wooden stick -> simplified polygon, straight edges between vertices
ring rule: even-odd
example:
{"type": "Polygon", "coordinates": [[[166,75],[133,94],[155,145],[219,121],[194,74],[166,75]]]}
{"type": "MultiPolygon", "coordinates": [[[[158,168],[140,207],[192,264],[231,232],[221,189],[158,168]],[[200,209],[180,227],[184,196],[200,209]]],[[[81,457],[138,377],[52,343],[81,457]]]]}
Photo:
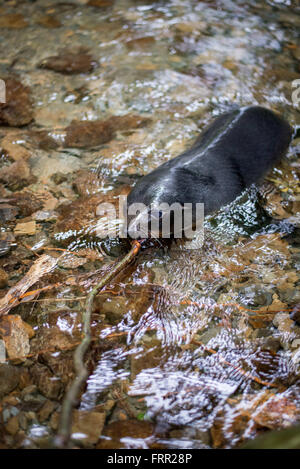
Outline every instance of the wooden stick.
{"type": "Polygon", "coordinates": [[[119,261],[110,272],[107,273],[102,279],[91,291],[87,297],[86,306],[82,316],[83,330],[83,338],[79,345],[76,349],[74,355],[74,364],[76,375],[64,399],[62,407],[58,432],[53,444],[60,449],[68,446],[71,434],[72,416],[72,411],[77,401],[78,396],[81,389],[88,376],[88,371],[84,362],[84,356],[91,342],[91,334],[90,327],[93,303],[96,295],[102,289],[125,267],[135,258],[140,249],[141,245],[138,241],[134,241],[131,249],[126,256],[119,261]]]}

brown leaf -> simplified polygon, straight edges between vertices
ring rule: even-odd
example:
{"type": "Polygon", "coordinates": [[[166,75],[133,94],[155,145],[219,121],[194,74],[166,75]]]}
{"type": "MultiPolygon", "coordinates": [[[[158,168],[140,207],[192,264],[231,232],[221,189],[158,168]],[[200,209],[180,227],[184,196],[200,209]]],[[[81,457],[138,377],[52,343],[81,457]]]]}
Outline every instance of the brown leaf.
{"type": "Polygon", "coordinates": [[[18,305],[20,300],[26,291],[44,275],[52,270],[55,266],[58,260],[48,255],[43,255],[38,258],[25,275],[17,284],[10,289],[7,293],[0,301],[0,316],[8,313],[10,309],[18,305]]]}

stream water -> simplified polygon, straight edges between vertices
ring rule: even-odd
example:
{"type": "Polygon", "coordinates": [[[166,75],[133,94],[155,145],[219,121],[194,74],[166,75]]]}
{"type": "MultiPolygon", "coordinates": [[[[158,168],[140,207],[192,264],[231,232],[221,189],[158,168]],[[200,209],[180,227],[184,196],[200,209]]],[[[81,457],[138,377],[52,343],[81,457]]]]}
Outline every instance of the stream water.
{"type": "Polygon", "coordinates": [[[104,202],[117,203],[118,195],[126,195],[139,177],[188,148],[204,126],[216,116],[236,106],[258,104],[280,112],[295,129],[293,142],[284,160],[270,172],[261,186],[251,188],[232,204],[206,220],[203,247],[191,250],[183,243],[173,243],[167,249],[158,245],[142,250],[136,260],[96,297],[92,318],[92,343],[86,357],[90,374],[73,415],[73,447],[104,448],[235,448],[269,430],[286,428],[300,421],[300,290],[300,196],[299,179],[300,169],[299,100],[295,80],[300,80],[299,10],[293,0],[246,1],[240,0],[179,1],[124,0],[22,1],[13,0],[0,3],[0,77],[6,82],[9,107],[0,109],[0,297],[19,282],[41,255],[50,256],[55,266],[28,290],[39,289],[0,320],[0,331],[8,359],[0,365],[0,445],[4,448],[43,448],[57,430],[62,400],[74,377],[72,352],[81,339],[81,317],[87,293],[129,248],[118,239],[100,239],[99,228],[104,222],[97,214],[97,207],[104,202]]]}

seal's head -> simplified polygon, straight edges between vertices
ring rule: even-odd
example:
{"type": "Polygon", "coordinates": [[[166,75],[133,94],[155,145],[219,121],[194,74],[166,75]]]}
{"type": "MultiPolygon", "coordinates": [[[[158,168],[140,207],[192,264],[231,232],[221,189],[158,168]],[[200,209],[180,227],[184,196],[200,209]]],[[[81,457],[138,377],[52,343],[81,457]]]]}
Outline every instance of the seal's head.
{"type": "Polygon", "coordinates": [[[168,239],[173,238],[192,237],[191,230],[202,224],[204,210],[202,198],[196,198],[193,192],[193,188],[201,195],[201,185],[199,188],[199,180],[195,178],[194,174],[186,168],[176,167],[169,165],[172,160],[166,163],[139,180],[130,193],[127,200],[127,209],[128,231],[129,236],[135,239],[144,238],[159,238],[168,239]]]}
{"type": "MultiPolygon", "coordinates": [[[[127,209],[128,231],[129,236],[135,239],[142,238],[150,238],[148,237],[158,238],[162,237],[161,228],[162,221],[164,221],[164,226],[168,226],[168,219],[170,215],[168,207],[174,200],[174,184],[171,185],[170,175],[166,169],[161,169],[157,169],[146,175],[137,182],[130,193],[127,200],[127,209]]],[[[169,228],[169,232],[164,233],[166,238],[170,237],[171,231],[169,228]]]]}
{"type": "Polygon", "coordinates": [[[135,239],[148,238],[170,238],[173,234],[173,217],[167,203],[165,208],[164,205],[156,206],[154,203],[149,206],[141,204],[133,204],[128,207],[128,233],[130,237],[135,239]]]}
{"type": "Polygon", "coordinates": [[[207,128],[203,132],[190,149],[160,166],[139,180],[128,196],[128,234],[134,238],[142,238],[151,236],[159,238],[172,238],[176,232],[182,238],[182,228],[189,228],[187,223],[182,221],[186,214],[186,208],[188,204],[192,205],[192,214],[190,226],[197,222],[197,206],[203,205],[205,209],[204,215],[212,213],[231,202],[248,187],[262,180],[265,175],[284,155],[289,145],[292,134],[292,130],[288,123],[272,111],[258,106],[254,106],[232,111],[219,117],[207,128]],[[178,207],[183,211],[179,214],[178,207]],[[174,212],[174,205],[178,206],[174,212]]]}

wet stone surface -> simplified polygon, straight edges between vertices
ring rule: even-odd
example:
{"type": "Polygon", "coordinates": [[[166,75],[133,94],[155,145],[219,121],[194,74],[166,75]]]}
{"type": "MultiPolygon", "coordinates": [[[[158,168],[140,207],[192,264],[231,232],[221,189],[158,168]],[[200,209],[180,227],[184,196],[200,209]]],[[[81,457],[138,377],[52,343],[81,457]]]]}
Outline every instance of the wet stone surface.
{"type": "Polygon", "coordinates": [[[259,187],[249,189],[234,202],[206,220],[204,246],[192,250],[183,242],[148,244],[134,261],[99,293],[93,305],[91,322],[92,340],[85,358],[89,375],[73,412],[71,448],[237,448],[258,435],[289,428],[300,421],[300,315],[299,310],[300,224],[300,172],[299,107],[292,100],[292,81],[300,78],[298,37],[299,12],[294,2],[256,1],[221,2],[104,0],[24,1],[3,3],[0,7],[0,77],[6,84],[6,103],[0,103],[0,402],[0,448],[48,448],[58,430],[62,401],[74,378],[73,352],[82,339],[82,318],[87,294],[128,250],[129,242],[119,238],[120,219],[109,222],[101,210],[101,204],[110,203],[119,218],[119,195],[126,196],[137,179],[187,149],[211,119],[235,107],[259,104],[282,114],[295,129],[295,137],[285,158],[273,169],[259,187]]]}
{"type": "Polygon", "coordinates": [[[15,77],[4,77],[1,79],[5,81],[6,97],[6,103],[0,105],[0,122],[2,125],[17,126],[22,126],[30,123],[33,119],[33,109],[30,89],[15,77]]]}
{"type": "Polygon", "coordinates": [[[87,73],[96,67],[96,63],[88,52],[83,51],[75,52],[70,51],[66,51],[59,54],[61,55],[49,57],[43,61],[40,65],[40,67],[62,73],[68,74],[87,73]]]}

